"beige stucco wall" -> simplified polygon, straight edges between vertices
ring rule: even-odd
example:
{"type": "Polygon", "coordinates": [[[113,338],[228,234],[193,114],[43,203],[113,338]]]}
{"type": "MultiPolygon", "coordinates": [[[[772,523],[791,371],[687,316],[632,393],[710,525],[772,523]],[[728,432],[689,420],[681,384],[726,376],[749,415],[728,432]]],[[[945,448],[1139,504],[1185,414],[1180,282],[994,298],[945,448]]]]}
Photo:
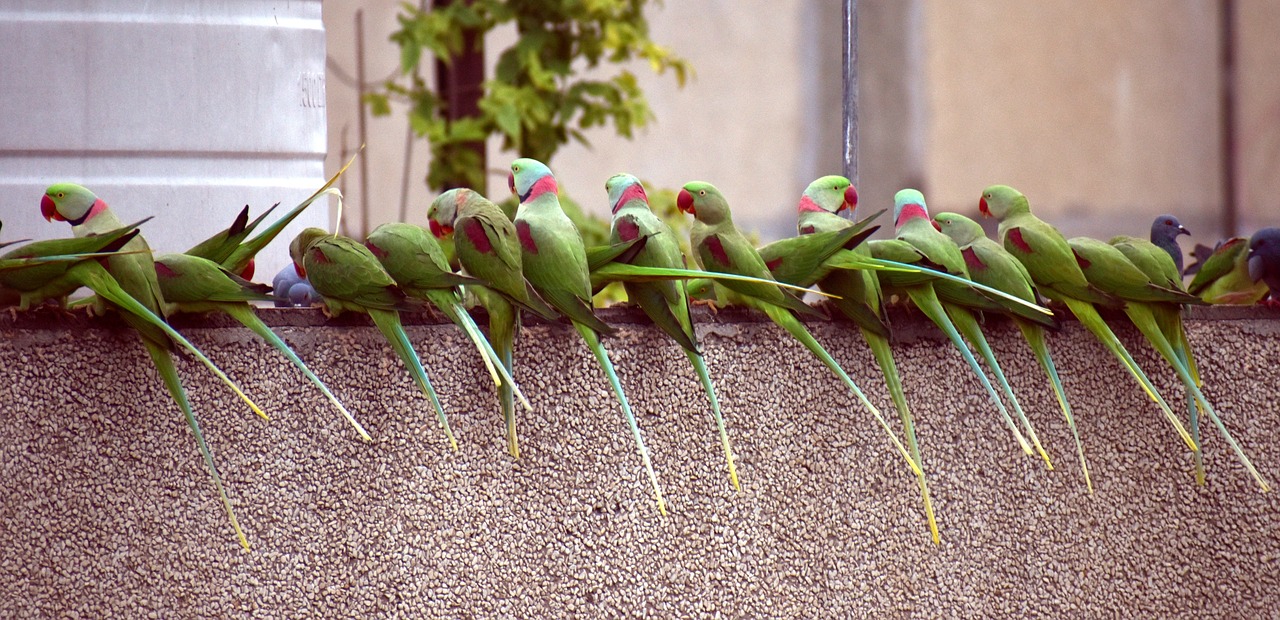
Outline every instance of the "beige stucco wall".
{"type": "MultiPolygon", "coordinates": [[[[987,333],[1058,467],[1052,473],[1019,452],[956,354],[913,318],[897,318],[895,350],[917,418],[944,542],[929,543],[914,483],[877,428],[841,386],[780,330],[734,310],[699,319],[703,348],[723,401],[745,488],[731,491],[702,395],[683,354],[625,311],[605,314],[623,330],[607,342],[634,405],[673,512],[658,517],[628,433],[590,355],[565,325],[530,325],[517,350],[517,375],[536,409],[520,416],[523,459],[506,456],[496,405],[482,367],[452,326],[412,321],[408,333],[424,354],[461,443],[451,454],[423,400],[374,329],[358,319],[325,324],[316,310],[262,313],[362,419],[375,438],[365,445],[283,359],[240,329],[185,323],[187,333],[266,407],[273,421],[258,420],[189,359],[179,365],[254,551],[246,554],[235,543],[191,437],[131,333],[61,318],[66,329],[0,318],[0,382],[9,387],[0,433],[5,492],[0,507],[0,616],[9,617],[904,617],[1267,617],[1280,605],[1280,526],[1275,495],[1259,493],[1215,433],[1205,443],[1209,486],[1194,486],[1188,455],[1153,406],[1074,322],[1050,340],[1079,421],[1097,490],[1086,495],[1070,436],[1039,370],[1009,323],[991,320],[987,333]]],[[[1280,315],[1188,322],[1210,397],[1268,480],[1280,481],[1280,440],[1273,387],[1280,382],[1280,315]]],[[[848,324],[815,322],[812,329],[879,405],[889,407],[870,355],[848,324]]],[[[1119,332],[1165,393],[1177,402],[1170,375],[1126,327],[1119,332]]]]}
{"type": "MultiPolygon", "coordinates": [[[[1221,188],[1218,4],[1201,0],[1152,0],[1141,2],[882,0],[861,1],[862,142],[860,187],[866,207],[886,207],[897,189],[913,183],[927,190],[932,208],[973,212],[980,189],[997,181],[1023,188],[1039,211],[1070,234],[1140,234],[1158,212],[1175,211],[1194,232],[1192,241],[1211,244],[1220,237],[1221,188]]],[[[770,239],[791,232],[793,203],[809,179],[840,170],[840,1],[822,3],[702,0],[654,5],[649,12],[655,39],[689,58],[698,77],[682,91],[671,78],[636,67],[658,120],[629,143],[599,129],[590,133],[594,148],[568,147],[552,163],[566,190],[604,215],[602,181],[612,173],[626,169],[667,188],[697,178],[719,184],[733,203],[740,223],[770,239]]],[[[1280,222],[1280,124],[1273,122],[1280,104],[1274,32],[1280,27],[1280,4],[1263,0],[1238,1],[1240,207],[1243,233],[1280,222]]],[[[350,12],[363,5],[367,14],[370,76],[385,76],[396,64],[394,47],[375,48],[394,24],[395,2],[332,1],[324,5],[333,58],[352,70],[350,12]]],[[[370,154],[376,222],[396,216],[404,126],[395,119],[371,124],[370,154]]],[[[343,125],[350,128],[347,144],[355,144],[353,94],[330,78],[331,150],[336,154],[343,125]]],[[[420,156],[413,161],[415,206],[430,198],[418,182],[427,164],[420,156]]],[[[490,165],[501,169],[511,157],[494,150],[490,165]]],[[[512,35],[499,33],[490,44],[496,50],[512,35]]],[[[490,192],[502,195],[502,183],[494,182],[490,192]]]]}

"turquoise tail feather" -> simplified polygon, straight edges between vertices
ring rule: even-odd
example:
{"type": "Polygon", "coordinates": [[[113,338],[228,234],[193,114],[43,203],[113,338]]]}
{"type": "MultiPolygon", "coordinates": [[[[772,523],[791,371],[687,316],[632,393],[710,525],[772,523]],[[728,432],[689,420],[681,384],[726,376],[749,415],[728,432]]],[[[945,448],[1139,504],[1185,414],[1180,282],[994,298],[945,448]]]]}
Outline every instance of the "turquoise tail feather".
{"type": "Polygon", "coordinates": [[[458,445],[436,393],[419,358],[402,325],[398,312],[391,310],[384,310],[369,308],[368,313],[379,330],[408,369],[424,394],[429,398],[436,412],[439,424],[443,429],[452,449],[458,451],[458,445]]]}
{"type": "Polygon", "coordinates": [[[1196,404],[1205,412],[1220,432],[1246,469],[1264,492],[1270,491],[1270,486],[1261,476],[1239,444],[1227,429],[1214,409],[1197,385],[1185,363],[1159,329],[1149,306],[1139,303],[1131,302],[1126,305],[1126,313],[1156,350],[1166,359],[1186,388],[1187,392],[1193,396],[1196,404]]]}
{"type": "Polygon", "coordinates": [[[1033,454],[1033,449],[1019,430],[996,391],[945,311],[931,286],[911,287],[907,292],[914,305],[938,326],[951,341],[975,374],[1024,453],[1028,455],[1033,454]]]}
{"type": "Polygon", "coordinates": [[[1024,320],[1014,319],[1037,360],[1048,377],[1074,439],[1088,493],[1093,494],[1093,487],[1082,443],[1072,411],[1064,389],[1048,347],[1044,329],[1038,325],[1024,320]]]}
{"type": "Polygon", "coordinates": [[[907,462],[913,473],[918,476],[923,475],[923,471],[909,451],[896,436],[879,409],[872,404],[863,392],[828,352],[822,347],[797,318],[784,308],[763,302],[754,304],[813,354],[845,384],[872,415],[886,433],[894,447],[907,462]]]}
{"type": "Polygon", "coordinates": [[[1053,470],[1052,462],[1044,449],[1032,424],[1026,415],[1002,370],[981,328],[972,312],[954,304],[944,303],[943,307],[951,321],[974,348],[976,348],[1001,386],[1026,434],[1037,452],[1041,456],[1049,470],[1053,470]]]}
{"type": "Polygon", "coordinates": [[[664,517],[667,513],[666,505],[647,449],[644,444],[640,429],[621,386],[607,352],[602,345],[596,332],[588,326],[574,321],[575,327],[581,335],[596,358],[614,392],[635,440],[647,474],[651,483],[659,511],[664,517]]]}
{"type": "Polygon", "coordinates": [[[1152,400],[1156,402],[1186,445],[1194,452],[1199,451],[1199,446],[1139,366],[1102,318],[1091,303],[1062,296],[1061,300],[1068,307],[1086,329],[1093,333],[1098,340],[1118,358],[1152,400]]]}
{"type": "Polygon", "coordinates": [[[888,339],[869,329],[862,328],[863,335],[885,377],[885,381],[900,418],[911,454],[921,471],[917,478],[932,539],[935,544],[940,543],[940,535],[928,488],[926,477],[923,473],[923,462],[913,418],[906,400],[904,391],[888,339]]]}
{"type": "Polygon", "coordinates": [[[704,360],[699,353],[685,349],[686,354],[701,382],[710,404],[712,414],[716,424],[727,465],[731,483],[736,492],[741,490],[732,449],[716,392],[704,360]]]}
{"type": "Polygon", "coordinates": [[[225,304],[222,309],[281,353],[313,383],[353,427],[364,441],[371,441],[371,437],[363,427],[342,403],[281,338],[270,329],[254,312],[250,306],[243,304],[225,304]]]}
{"type": "Polygon", "coordinates": [[[245,550],[251,550],[246,536],[241,528],[218,471],[210,449],[207,444],[188,400],[172,358],[165,347],[143,338],[142,341],[166,387],[182,412],[187,423],[194,435],[199,449],[208,468],[219,496],[233,528],[240,543],[245,550]]]}

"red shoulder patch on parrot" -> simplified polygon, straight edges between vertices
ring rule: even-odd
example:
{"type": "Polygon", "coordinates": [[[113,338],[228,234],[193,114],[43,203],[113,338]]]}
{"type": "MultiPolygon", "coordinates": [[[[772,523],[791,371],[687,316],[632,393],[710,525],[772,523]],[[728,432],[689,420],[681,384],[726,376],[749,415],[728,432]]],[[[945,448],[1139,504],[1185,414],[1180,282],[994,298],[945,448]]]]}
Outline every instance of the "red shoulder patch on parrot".
{"type": "Polygon", "coordinates": [[[977,269],[986,269],[987,267],[985,263],[979,258],[973,248],[969,247],[962,250],[962,254],[964,258],[966,265],[970,270],[977,269]]]}
{"type": "Polygon", "coordinates": [[[1083,270],[1088,270],[1091,266],[1091,262],[1085,259],[1073,248],[1072,252],[1079,266],[1083,270]]]}
{"type": "Polygon", "coordinates": [[[255,259],[250,259],[239,275],[242,278],[246,280],[252,280],[256,267],[255,259]]]}
{"type": "Polygon", "coordinates": [[[374,243],[370,241],[366,241],[365,245],[375,257],[381,260],[388,256],[388,252],[379,247],[374,243]]]}
{"type": "Polygon", "coordinates": [[[463,231],[467,238],[476,250],[484,254],[490,254],[493,250],[492,246],[482,224],[478,221],[474,219],[466,219],[463,224],[463,231]]]}
{"type": "Polygon", "coordinates": [[[1006,236],[1011,243],[1021,251],[1029,254],[1034,253],[1033,249],[1029,246],[1024,239],[1020,228],[1015,228],[1010,230],[1009,230],[1006,236]]]}
{"type": "Polygon", "coordinates": [[[617,229],[620,240],[626,242],[633,241],[639,237],[639,227],[632,217],[623,217],[618,220],[617,229]]]}
{"type": "Polygon", "coordinates": [[[328,264],[332,262],[327,256],[320,248],[313,248],[311,251],[316,261],[323,264],[328,264]]]}
{"type": "Polygon", "coordinates": [[[179,276],[178,272],[174,270],[167,265],[161,262],[155,262],[155,268],[158,277],[165,278],[173,278],[179,276]]]}
{"type": "Polygon", "coordinates": [[[535,239],[533,238],[531,229],[527,221],[521,220],[515,223],[519,240],[524,251],[533,254],[538,254],[538,248],[535,239]]]}
{"type": "Polygon", "coordinates": [[[1217,251],[1226,250],[1246,241],[1244,238],[1232,238],[1219,247],[1217,251]]]}
{"type": "Polygon", "coordinates": [[[779,257],[766,262],[766,267],[771,271],[775,270],[779,266],[783,263],[784,257],[779,257]]]}
{"type": "Polygon", "coordinates": [[[713,235],[705,239],[705,244],[708,250],[716,261],[727,267],[732,267],[731,263],[721,241],[718,236],[713,235]]]}
{"type": "Polygon", "coordinates": [[[812,225],[807,225],[800,228],[799,232],[802,234],[813,234],[815,231],[815,227],[812,225]]]}

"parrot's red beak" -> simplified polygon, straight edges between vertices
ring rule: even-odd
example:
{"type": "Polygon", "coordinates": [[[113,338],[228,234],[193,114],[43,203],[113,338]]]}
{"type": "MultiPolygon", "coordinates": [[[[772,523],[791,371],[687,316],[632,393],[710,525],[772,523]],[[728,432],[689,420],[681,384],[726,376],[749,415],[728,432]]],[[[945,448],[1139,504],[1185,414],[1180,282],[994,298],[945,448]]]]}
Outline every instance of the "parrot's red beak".
{"type": "Polygon", "coordinates": [[[981,214],[987,217],[991,217],[992,215],[986,202],[985,197],[981,197],[979,203],[978,207],[981,214]]]}
{"type": "Polygon", "coordinates": [[[254,259],[250,259],[243,271],[238,275],[242,278],[246,280],[251,280],[255,272],[256,263],[254,259]]]}
{"type": "Polygon", "coordinates": [[[941,226],[940,225],[936,220],[932,220],[931,223],[932,225],[937,231],[942,232],[941,226]]]}
{"type": "Polygon", "coordinates": [[[304,267],[300,264],[295,261],[294,264],[294,268],[297,275],[302,278],[306,278],[306,271],[304,267]]]}
{"type": "Polygon", "coordinates": [[[858,201],[858,195],[855,186],[851,185],[844,191],[844,203],[840,210],[849,209],[855,209],[858,201]]]}
{"type": "Polygon", "coordinates": [[[43,195],[41,201],[41,212],[46,221],[51,222],[54,220],[65,221],[65,218],[58,212],[55,204],[48,195],[43,195]]]}
{"type": "Polygon", "coordinates": [[[680,211],[696,216],[696,211],[694,207],[694,200],[690,192],[683,188],[677,195],[677,205],[680,211]]]}
{"type": "Polygon", "coordinates": [[[453,232],[453,227],[443,225],[432,219],[429,223],[429,228],[435,238],[443,238],[452,234],[453,232]]]}
{"type": "Polygon", "coordinates": [[[513,195],[517,194],[515,182],[514,177],[514,173],[509,173],[508,178],[508,185],[510,190],[513,195]]]}

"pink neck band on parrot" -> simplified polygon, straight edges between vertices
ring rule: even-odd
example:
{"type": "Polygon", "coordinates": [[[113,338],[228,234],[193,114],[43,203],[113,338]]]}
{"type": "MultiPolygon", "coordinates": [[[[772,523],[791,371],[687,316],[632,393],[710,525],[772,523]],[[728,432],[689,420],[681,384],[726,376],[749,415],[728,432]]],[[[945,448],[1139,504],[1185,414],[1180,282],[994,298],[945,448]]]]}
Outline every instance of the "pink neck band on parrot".
{"type": "Polygon", "coordinates": [[[629,186],[622,194],[616,203],[613,205],[612,212],[615,213],[624,205],[633,200],[641,200],[647,202],[647,196],[642,186],[637,183],[629,186]]]}
{"type": "Polygon", "coordinates": [[[802,195],[798,206],[798,210],[800,213],[811,212],[825,212],[827,211],[820,206],[811,198],[807,195],[802,195]]]}
{"type": "Polygon", "coordinates": [[[901,227],[904,223],[914,219],[928,219],[927,212],[923,206],[918,204],[906,204],[900,209],[898,218],[895,224],[896,227],[901,227]]]}
{"type": "Polygon", "coordinates": [[[554,176],[548,175],[537,180],[521,198],[521,202],[529,202],[538,198],[547,193],[554,195],[558,192],[558,186],[554,176]]]}
{"type": "Polygon", "coordinates": [[[96,199],[92,206],[82,217],[77,220],[67,220],[72,226],[78,226],[90,220],[108,208],[107,204],[101,199],[96,199]]]}

